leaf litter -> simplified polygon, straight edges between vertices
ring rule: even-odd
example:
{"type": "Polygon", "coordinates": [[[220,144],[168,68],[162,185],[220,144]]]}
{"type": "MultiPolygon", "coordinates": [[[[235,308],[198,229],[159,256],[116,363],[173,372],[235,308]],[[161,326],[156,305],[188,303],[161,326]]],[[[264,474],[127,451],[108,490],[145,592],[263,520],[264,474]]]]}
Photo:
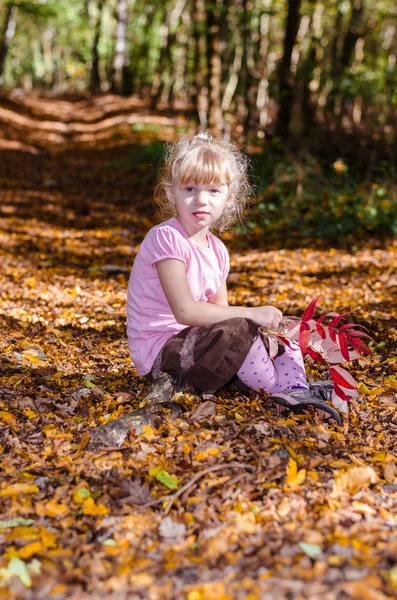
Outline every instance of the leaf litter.
{"type": "MultiPolygon", "coordinates": [[[[3,154],[0,196],[0,325],[0,447],[2,467],[0,486],[0,598],[105,598],[216,600],[309,598],[375,600],[397,597],[397,449],[397,357],[396,242],[377,246],[373,241],[352,251],[302,248],[291,250],[248,248],[243,240],[228,233],[225,240],[231,250],[230,302],[250,305],[275,304],[287,315],[300,316],[313,298],[321,296],[324,312],[353,313],[347,319],[368,329],[373,337],[371,361],[355,361],[351,372],[358,384],[358,396],[350,401],[350,411],[340,427],[325,424],[317,415],[280,417],[263,394],[247,394],[225,389],[205,401],[186,391],[176,399],[187,411],[156,426],[147,426],[138,434],[132,430],[121,447],[93,448],[90,443],[93,429],[139,407],[148,390],[148,383],[137,375],[129,358],[125,330],[125,299],[128,273],[144,232],[153,224],[150,190],[140,186],[139,169],[125,171],[117,162],[124,150],[97,146],[97,150],[87,149],[54,150],[29,156],[10,151],[3,154]],[[59,182],[49,190],[45,179],[59,182]]],[[[308,372],[314,380],[325,374],[321,365],[309,359],[308,372]]],[[[130,143],[146,143],[136,135],[130,143]]]]}

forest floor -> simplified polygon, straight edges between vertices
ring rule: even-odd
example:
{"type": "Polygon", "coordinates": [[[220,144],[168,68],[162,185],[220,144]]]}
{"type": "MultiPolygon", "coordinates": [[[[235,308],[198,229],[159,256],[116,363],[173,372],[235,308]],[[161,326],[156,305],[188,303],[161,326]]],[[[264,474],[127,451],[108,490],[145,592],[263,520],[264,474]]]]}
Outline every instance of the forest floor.
{"type": "MultiPolygon", "coordinates": [[[[146,380],[138,377],[129,358],[125,326],[127,276],[143,236],[153,224],[152,186],[160,142],[189,127],[184,117],[152,114],[136,100],[126,101],[109,96],[73,103],[63,100],[42,100],[32,97],[3,98],[0,107],[0,431],[1,473],[0,490],[0,598],[49,599],[247,600],[322,599],[384,600],[397,597],[397,378],[397,243],[370,243],[348,250],[303,247],[290,250],[250,242],[230,233],[224,238],[231,251],[230,302],[249,305],[274,304],[288,314],[299,316],[313,298],[321,296],[320,311],[355,311],[355,321],[368,327],[375,338],[372,361],[354,367],[351,372],[360,383],[360,394],[340,427],[325,424],[315,415],[280,418],[262,395],[220,392],[211,411],[192,422],[182,417],[132,436],[119,448],[91,448],[91,430],[139,406],[148,389],[146,380]],[[175,500],[172,505],[160,499],[167,494],[175,500]]],[[[186,392],[178,398],[189,410],[199,405],[201,399],[186,392]]],[[[308,370],[314,379],[320,374],[309,364],[308,370]]]]}

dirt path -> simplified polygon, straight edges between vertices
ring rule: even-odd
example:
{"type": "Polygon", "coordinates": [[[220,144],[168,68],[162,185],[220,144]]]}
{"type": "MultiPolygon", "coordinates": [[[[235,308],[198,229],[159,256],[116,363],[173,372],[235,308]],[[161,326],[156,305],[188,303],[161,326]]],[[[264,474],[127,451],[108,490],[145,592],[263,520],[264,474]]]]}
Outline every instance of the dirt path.
{"type": "MultiPolygon", "coordinates": [[[[131,438],[119,449],[92,450],[88,444],[91,429],[137,407],[147,391],[146,381],[137,377],[128,355],[125,333],[125,297],[129,270],[143,235],[154,222],[150,201],[155,168],[162,150],[158,140],[167,140],[187,122],[160,114],[143,122],[140,103],[120,106],[116,97],[80,102],[26,100],[6,100],[0,108],[0,265],[0,447],[2,462],[0,489],[0,598],[96,599],[283,600],[297,598],[380,600],[397,596],[396,540],[397,510],[396,396],[397,354],[397,244],[346,252],[330,249],[263,250],[249,247],[239,254],[239,239],[225,238],[231,249],[230,299],[232,303],[274,303],[286,313],[299,315],[313,297],[322,296],[321,310],[355,310],[355,320],[368,326],[376,338],[372,365],[358,365],[354,374],[361,383],[361,394],[341,428],[326,426],[315,417],[279,419],[264,397],[220,394],[211,413],[196,426],[181,419],[131,438]],[[166,503],[150,504],[191,482],[166,516],[166,503]]],[[[183,394],[179,401],[189,409],[198,405],[199,398],[183,394]]]]}

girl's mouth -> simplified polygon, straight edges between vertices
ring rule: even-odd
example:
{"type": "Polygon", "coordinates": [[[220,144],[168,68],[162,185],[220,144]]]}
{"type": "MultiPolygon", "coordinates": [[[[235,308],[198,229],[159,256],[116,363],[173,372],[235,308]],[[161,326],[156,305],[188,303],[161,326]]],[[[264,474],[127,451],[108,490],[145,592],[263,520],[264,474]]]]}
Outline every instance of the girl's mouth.
{"type": "Polygon", "coordinates": [[[201,216],[202,215],[207,215],[210,213],[203,211],[197,211],[193,212],[193,215],[201,216]]]}

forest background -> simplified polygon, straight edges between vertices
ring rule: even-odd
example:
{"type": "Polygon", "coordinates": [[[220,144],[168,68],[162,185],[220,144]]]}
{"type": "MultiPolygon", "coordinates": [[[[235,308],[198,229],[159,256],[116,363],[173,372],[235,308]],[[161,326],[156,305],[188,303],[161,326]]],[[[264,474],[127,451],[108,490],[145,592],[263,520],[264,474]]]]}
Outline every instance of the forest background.
{"type": "MultiPolygon", "coordinates": [[[[396,87],[397,7],[393,0],[154,0],[0,0],[0,598],[148,600],[387,600],[397,597],[397,452],[397,284],[396,87]],[[264,394],[246,394],[227,388],[206,400],[186,391],[177,396],[180,411],[147,405],[148,380],[139,377],[129,357],[125,328],[127,278],[143,237],[156,221],[152,201],[156,173],[166,141],[207,128],[221,138],[236,140],[251,157],[251,175],[257,198],[244,226],[222,234],[232,256],[228,288],[230,304],[253,306],[272,303],[288,315],[300,317],[310,301],[321,296],[318,312],[337,311],[371,333],[372,358],[348,365],[359,391],[340,427],[327,424],[316,414],[280,416],[264,394]],[[108,423],[136,423],[118,444],[109,446],[108,423]]],[[[307,373],[312,380],[327,377],[327,368],[307,359],[307,373]]]]}
{"type": "MultiPolygon", "coordinates": [[[[339,239],[390,235],[396,233],[396,119],[397,101],[396,32],[397,8],[393,0],[333,0],[329,2],[261,0],[181,0],[141,3],[131,0],[40,0],[3,0],[0,11],[0,77],[4,89],[35,90],[46,94],[83,96],[107,92],[138,97],[149,110],[185,115],[202,128],[210,127],[218,136],[231,137],[259,152],[256,184],[260,201],[248,226],[266,230],[267,239],[281,231],[300,237],[339,239]]],[[[156,146],[152,160],[158,160],[162,149],[156,146]]]]}

